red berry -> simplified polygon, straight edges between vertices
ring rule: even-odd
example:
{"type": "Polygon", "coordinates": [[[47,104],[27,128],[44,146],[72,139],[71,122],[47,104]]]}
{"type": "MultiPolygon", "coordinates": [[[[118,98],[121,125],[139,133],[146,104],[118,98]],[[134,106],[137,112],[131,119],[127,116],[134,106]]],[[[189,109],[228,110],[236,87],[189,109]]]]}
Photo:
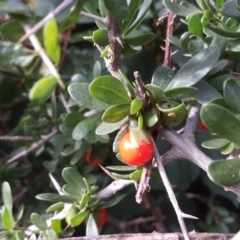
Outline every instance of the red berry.
{"type": "MultiPolygon", "coordinates": [[[[99,228],[103,227],[107,220],[107,216],[108,216],[107,212],[105,208],[100,208],[102,209],[97,209],[93,211],[93,215],[95,220],[97,224],[98,229],[99,228]]],[[[85,222],[83,222],[86,227],[86,223],[87,224],[85,220],[83,221],[85,222]]]]}
{"type": "Polygon", "coordinates": [[[129,130],[121,139],[119,145],[119,153],[122,161],[127,164],[135,166],[139,165],[143,165],[145,164],[152,159],[154,152],[154,146],[152,138],[149,138],[149,143],[143,140],[140,140],[139,145],[139,147],[136,147],[136,145],[132,143],[130,139],[130,135],[129,130]]]}
{"type": "Polygon", "coordinates": [[[88,164],[92,166],[98,166],[99,162],[99,158],[95,158],[94,160],[91,160],[91,157],[92,151],[90,150],[86,152],[85,158],[88,164]]]}

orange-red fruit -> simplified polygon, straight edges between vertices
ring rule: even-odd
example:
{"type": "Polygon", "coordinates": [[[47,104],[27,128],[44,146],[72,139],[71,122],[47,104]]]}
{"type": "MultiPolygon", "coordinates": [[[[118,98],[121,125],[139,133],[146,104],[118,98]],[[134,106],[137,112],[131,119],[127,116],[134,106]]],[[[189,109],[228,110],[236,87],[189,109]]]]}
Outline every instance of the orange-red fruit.
{"type": "MultiPolygon", "coordinates": [[[[93,215],[95,220],[97,224],[98,229],[99,228],[103,227],[107,220],[108,215],[106,210],[105,208],[102,208],[94,210],[93,215]]],[[[86,225],[86,221],[84,219],[84,225],[86,225]]]]}
{"type": "Polygon", "coordinates": [[[103,227],[107,220],[107,216],[108,216],[107,212],[105,208],[100,208],[102,209],[98,209],[94,211],[94,213],[96,220],[98,228],[99,228],[103,227]]]}
{"type": "Polygon", "coordinates": [[[154,146],[152,138],[149,138],[150,143],[148,143],[143,140],[140,141],[139,146],[140,147],[136,147],[130,140],[130,136],[129,131],[121,138],[119,145],[119,153],[122,161],[127,164],[132,166],[143,165],[145,164],[152,159],[154,152],[154,146]]]}
{"type": "Polygon", "coordinates": [[[87,150],[85,157],[88,164],[92,166],[98,166],[99,162],[99,158],[95,158],[94,160],[91,160],[91,156],[92,152],[90,149],[88,152],[87,150]]]}
{"type": "Polygon", "coordinates": [[[208,130],[207,126],[205,126],[200,120],[198,123],[198,129],[203,130],[208,130]]]}

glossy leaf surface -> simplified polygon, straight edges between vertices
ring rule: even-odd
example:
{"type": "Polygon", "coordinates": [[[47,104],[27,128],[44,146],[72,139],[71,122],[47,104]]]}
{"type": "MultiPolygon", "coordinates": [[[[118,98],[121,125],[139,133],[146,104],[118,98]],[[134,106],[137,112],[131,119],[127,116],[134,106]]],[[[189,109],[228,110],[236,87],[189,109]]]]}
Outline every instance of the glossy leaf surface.
{"type": "Polygon", "coordinates": [[[230,187],[236,185],[240,183],[240,159],[231,159],[227,160],[221,160],[213,161],[208,167],[208,168],[207,172],[210,179],[217,184],[230,187]]]}
{"type": "Polygon", "coordinates": [[[94,98],[95,97],[98,100],[112,105],[117,104],[124,104],[131,103],[131,99],[129,98],[125,89],[122,83],[117,79],[111,76],[105,75],[107,76],[102,76],[98,78],[97,78],[90,84],[89,88],[90,92],[94,98]]]}
{"type": "Polygon", "coordinates": [[[179,87],[189,87],[193,85],[202,79],[208,72],[216,62],[217,62],[220,55],[219,49],[216,47],[210,47],[208,48],[203,50],[191,58],[176,74],[166,89],[167,90],[168,90],[179,87]]]}

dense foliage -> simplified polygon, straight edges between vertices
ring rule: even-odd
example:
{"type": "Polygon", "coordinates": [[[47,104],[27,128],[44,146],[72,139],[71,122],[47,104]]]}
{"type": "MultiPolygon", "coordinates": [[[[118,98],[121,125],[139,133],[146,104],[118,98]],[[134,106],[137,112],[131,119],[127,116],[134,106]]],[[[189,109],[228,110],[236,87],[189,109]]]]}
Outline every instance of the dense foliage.
{"type": "Polygon", "coordinates": [[[180,207],[186,213],[195,216],[199,219],[187,219],[185,223],[188,231],[235,233],[239,230],[239,206],[238,202],[240,177],[240,87],[239,83],[240,69],[240,1],[185,0],[180,3],[168,0],[75,0],[30,0],[0,0],[0,179],[2,187],[1,198],[0,239],[36,239],[40,237],[51,239],[70,236],[96,236],[100,234],[151,232],[179,232],[179,223],[165,188],[166,184],[161,168],[163,163],[180,207]]]}

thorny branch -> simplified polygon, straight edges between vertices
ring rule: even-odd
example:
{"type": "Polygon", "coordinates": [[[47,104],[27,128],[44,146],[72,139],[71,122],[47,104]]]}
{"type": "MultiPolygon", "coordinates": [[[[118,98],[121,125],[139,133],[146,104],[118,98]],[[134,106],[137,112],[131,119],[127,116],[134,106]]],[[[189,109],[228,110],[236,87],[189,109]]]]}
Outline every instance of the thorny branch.
{"type": "Polygon", "coordinates": [[[76,1],[74,0],[65,0],[55,9],[47,14],[46,17],[45,17],[39,22],[30,29],[29,30],[24,36],[22,36],[18,42],[19,43],[23,42],[24,41],[30,37],[31,35],[35,33],[40,29],[49,21],[58,15],[65,10],[72,4],[76,1]]]}
{"type": "Polygon", "coordinates": [[[29,136],[0,136],[0,141],[33,141],[33,137],[29,136]]]}
{"type": "Polygon", "coordinates": [[[152,166],[151,160],[150,162],[143,166],[143,169],[140,181],[135,198],[136,198],[136,202],[140,204],[142,201],[143,195],[145,192],[145,191],[149,192],[150,191],[150,187],[149,183],[150,177],[152,166]]]}
{"type": "MultiPolygon", "coordinates": [[[[162,49],[165,50],[165,53],[163,65],[165,66],[172,67],[172,54],[173,56],[171,44],[167,37],[173,35],[174,25],[174,20],[176,15],[172,12],[169,12],[168,16],[167,25],[166,36],[165,45],[166,46],[162,49]]],[[[176,0],[172,0],[172,2],[176,3],[178,1],[176,0]]]]}
{"type": "Polygon", "coordinates": [[[21,158],[26,156],[30,153],[34,151],[39,148],[55,135],[57,133],[57,129],[55,127],[50,134],[43,136],[42,135],[42,139],[37,142],[33,143],[29,148],[19,153],[7,161],[7,163],[11,163],[21,158]]]}

